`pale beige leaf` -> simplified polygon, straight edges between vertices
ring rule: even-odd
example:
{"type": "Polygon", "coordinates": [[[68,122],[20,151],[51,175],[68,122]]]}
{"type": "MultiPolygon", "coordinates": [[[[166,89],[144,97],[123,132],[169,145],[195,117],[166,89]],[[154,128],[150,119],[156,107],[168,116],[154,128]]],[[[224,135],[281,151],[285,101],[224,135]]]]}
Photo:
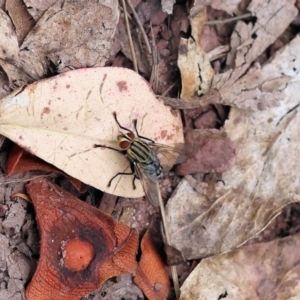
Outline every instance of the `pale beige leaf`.
{"type": "Polygon", "coordinates": [[[176,1],[174,0],[162,0],[161,3],[162,1],[161,5],[162,3],[162,11],[168,13],[169,15],[172,14],[173,10],[173,5],[174,5],[176,1]]]}
{"type": "Polygon", "coordinates": [[[128,69],[109,67],[105,68],[82,69],[65,73],[55,77],[29,85],[24,89],[20,89],[3,99],[0,108],[0,133],[4,135],[29,151],[84,182],[109,193],[127,197],[138,197],[144,194],[141,185],[137,179],[137,190],[132,190],[132,176],[119,176],[112,183],[111,188],[106,187],[109,181],[117,172],[130,172],[129,164],[125,157],[116,151],[94,147],[95,144],[103,144],[118,148],[116,140],[119,129],[111,113],[116,112],[120,123],[124,126],[133,130],[133,118],[138,120],[137,128],[140,134],[163,144],[172,145],[183,142],[183,136],[180,116],[163,105],[163,102],[157,100],[146,81],[136,73],[128,69]]]}
{"type": "Polygon", "coordinates": [[[273,74],[274,81],[270,80],[262,83],[262,88],[271,92],[282,78],[290,78],[289,82],[281,86],[281,94],[283,98],[279,105],[264,111],[254,111],[232,108],[228,120],[225,124],[224,129],[230,139],[238,146],[236,163],[231,170],[223,173],[222,177],[223,183],[219,182],[216,193],[219,198],[208,206],[207,201],[199,196],[199,207],[205,206],[207,210],[200,209],[192,213],[188,210],[189,205],[194,206],[194,201],[190,204],[185,201],[186,208],[182,213],[178,210],[171,209],[173,201],[177,202],[183,201],[182,197],[175,196],[168,204],[168,217],[170,224],[176,219],[183,220],[187,218],[185,214],[189,213],[190,218],[188,223],[181,222],[171,234],[171,244],[183,252],[183,256],[188,259],[202,257],[227,251],[241,245],[264,229],[275,216],[279,214],[282,208],[291,202],[300,201],[300,161],[299,157],[300,147],[299,133],[300,119],[298,91],[300,87],[300,61],[297,54],[299,49],[300,37],[296,37],[291,43],[277,53],[265,70],[266,74],[273,74]]]}
{"type": "Polygon", "coordinates": [[[239,0],[212,0],[211,3],[212,8],[219,10],[223,10],[227,12],[228,14],[233,15],[234,12],[237,8],[241,1],[239,0]]]}
{"type": "Polygon", "coordinates": [[[219,299],[236,300],[245,299],[258,300],[262,299],[266,300],[299,299],[300,291],[300,286],[299,282],[300,276],[299,254],[300,240],[300,235],[298,235],[288,237],[270,242],[251,245],[227,253],[202,260],[192,273],[189,276],[181,288],[181,295],[180,300],[204,300],[219,299]]]}
{"type": "Polygon", "coordinates": [[[190,9],[190,15],[193,16],[197,14],[208,6],[211,5],[212,0],[196,0],[191,3],[192,7],[190,9]]]}

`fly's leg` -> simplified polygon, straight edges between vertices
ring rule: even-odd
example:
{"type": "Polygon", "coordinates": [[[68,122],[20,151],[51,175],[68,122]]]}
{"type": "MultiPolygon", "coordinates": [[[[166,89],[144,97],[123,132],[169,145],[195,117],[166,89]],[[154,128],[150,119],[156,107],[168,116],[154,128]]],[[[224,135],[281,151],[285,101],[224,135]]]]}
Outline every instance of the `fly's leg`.
{"type": "MultiPolygon", "coordinates": [[[[110,179],[107,186],[110,187],[112,182],[117,176],[122,175],[134,175],[135,173],[133,167],[131,167],[132,171],[130,173],[124,172],[119,172],[114,176],[110,179]]],[[[111,147],[110,147],[103,145],[99,145],[95,144],[94,147],[95,148],[105,148],[116,151],[123,155],[126,155],[126,150],[124,151],[125,150],[121,150],[111,147]]],[[[135,186],[133,182],[133,184],[135,190],[135,186]]]]}
{"type": "Polygon", "coordinates": [[[116,112],[113,112],[113,115],[116,122],[120,128],[127,131],[131,132],[133,131],[127,128],[122,126],[119,122],[117,118],[117,116],[116,112]]]}
{"type": "MultiPolygon", "coordinates": [[[[118,176],[123,175],[127,175],[125,176],[130,175],[134,175],[134,172],[126,173],[128,172],[118,172],[117,174],[112,177],[109,181],[107,186],[110,187],[113,180],[118,176]]],[[[134,184],[134,181],[133,183],[133,189],[134,189],[136,188],[134,184]]]]}
{"type": "Polygon", "coordinates": [[[155,143],[153,140],[143,136],[139,135],[137,128],[137,120],[135,120],[137,119],[133,120],[134,127],[137,135],[139,138],[149,141],[152,143],[155,143]]]}
{"type": "Polygon", "coordinates": [[[108,183],[108,187],[110,187],[112,182],[117,176],[124,175],[128,176],[129,175],[134,175],[133,177],[132,186],[133,184],[133,189],[136,189],[135,182],[136,178],[137,180],[138,178],[135,173],[135,170],[134,165],[135,164],[131,163],[130,162],[131,172],[119,172],[110,179],[108,183]]]}
{"type": "Polygon", "coordinates": [[[126,154],[126,150],[124,154],[124,150],[122,150],[111,147],[99,144],[100,145],[95,144],[94,147],[95,148],[105,148],[116,151],[122,154],[122,155],[126,154]]]}
{"type": "MultiPolygon", "coordinates": [[[[131,172],[119,172],[110,179],[107,186],[110,187],[112,182],[117,176],[124,175],[128,176],[129,175],[134,175],[132,183],[133,187],[133,189],[136,189],[135,183],[135,179],[139,179],[136,175],[134,163],[132,162],[130,162],[131,172]]],[[[121,150],[111,147],[110,147],[103,145],[94,145],[94,148],[105,148],[113,150],[118,152],[123,155],[126,155],[126,150],[121,150]]]]}

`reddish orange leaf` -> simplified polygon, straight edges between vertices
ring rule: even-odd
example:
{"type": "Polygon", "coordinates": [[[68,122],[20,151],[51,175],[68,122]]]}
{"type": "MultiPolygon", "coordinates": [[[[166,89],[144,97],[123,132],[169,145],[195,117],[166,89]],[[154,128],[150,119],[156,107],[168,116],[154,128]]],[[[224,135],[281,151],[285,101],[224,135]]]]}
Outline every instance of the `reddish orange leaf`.
{"type": "Polygon", "coordinates": [[[35,273],[26,291],[26,300],[75,300],[99,288],[108,278],[126,273],[134,273],[137,266],[135,258],[138,246],[138,235],[137,231],[126,226],[118,223],[110,216],[99,210],[79,200],[70,194],[44,178],[38,178],[27,184],[26,189],[34,204],[41,238],[40,259],[35,273]]]}
{"type": "Polygon", "coordinates": [[[11,175],[21,173],[28,171],[33,171],[35,170],[49,172],[53,172],[61,174],[68,178],[72,185],[80,192],[86,192],[86,186],[79,180],[72,177],[53,166],[53,165],[49,164],[35,156],[31,155],[31,154],[20,147],[18,145],[14,144],[9,154],[7,162],[6,171],[6,175],[11,175]]]}
{"type": "Polygon", "coordinates": [[[142,240],[141,245],[142,254],[140,262],[136,274],[134,281],[142,290],[146,296],[150,300],[161,300],[166,299],[169,293],[170,283],[167,270],[165,265],[158,254],[151,240],[149,231],[148,229],[142,240]]]}

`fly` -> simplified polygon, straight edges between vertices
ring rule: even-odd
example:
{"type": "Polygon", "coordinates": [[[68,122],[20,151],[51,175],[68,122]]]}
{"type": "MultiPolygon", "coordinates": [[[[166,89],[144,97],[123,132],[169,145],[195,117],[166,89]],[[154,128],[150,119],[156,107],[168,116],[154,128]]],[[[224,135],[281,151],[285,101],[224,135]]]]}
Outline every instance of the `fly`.
{"type": "Polygon", "coordinates": [[[126,133],[120,132],[117,137],[118,144],[120,149],[115,148],[102,145],[95,145],[95,147],[100,147],[110,149],[118,152],[126,156],[130,164],[131,172],[119,172],[108,181],[108,186],[111,186],[112,181],[117,177],[121,175],[133,175],[132,185],[134,190],[136,188],[135,184],[135,180],[138,179],[141,181],[146,196],[153,206],[159,206],[157,194],[157,189],[156,184],[158,179],[162,178],[165,171],[169,170],[174,164],[182,162],[185,158],[177,148],[158,144],[148,138],[139,135],[137,128],[137,120],[133,120],[133,124],[135,129],[136,134],[128,128],[122,126],[118,121],[116,113],[114,111],[113,115],[116,122],[120,128],[127,131],[126,133]]]}

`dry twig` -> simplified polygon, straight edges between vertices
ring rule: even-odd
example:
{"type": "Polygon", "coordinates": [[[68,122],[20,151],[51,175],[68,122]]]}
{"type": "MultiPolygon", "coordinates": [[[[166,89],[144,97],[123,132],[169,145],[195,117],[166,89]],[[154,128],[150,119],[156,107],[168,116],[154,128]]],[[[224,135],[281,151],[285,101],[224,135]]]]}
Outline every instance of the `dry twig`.
{"type": "MultiPolygon", "coordinates": [[[[157,192],[160,208],[163,225],[165,238],[168,245],[170,245],[170,238],[167,227],[165,212],[164,206],[160,191],[158,181],[156,181],[156,186],[157,192]]],[[[176,299],[179,300],[180,296],[180,290],[178,276],[176,266],[170,266],[174,287],[175,292],[176,296],[176,299]]]]}
{"type": "Polygon", "coordinates": [[[157,98],[164,100],[164,104],[170,106],[175,109],[190,109],[200,107],[205,107],[210,104],[215,104],[220,102],[221,101],[221,97],[220,93],[216,90],[211,90],[203,96],[201,97],[197,97],[189,99],[171,98],[157,95],[157,98]]]}
{"type": "Polygon", "coordinates": [[[223,20],[214,20],[205,22],[205,25],[212,25],[223,24],[236,21],[248,18],[253,16],[252,13],[247,13],[249,14],[243,14],[245,15],[238,16],[223,20]]]}
{"type": "Polygon", "coordinates": [[[132,37],[131,36],[131,32],[128,19],[127,11],[126,7],[125,0],[122,0],[122,6],[123,6],[125,22],[128,36],[129,44],[131,52],[132,59],[133,65],[135,72],[138,72],[138,69],[136,57],[133,45],[132,37]]]}
{"type": "Polygon", "coordinates": [[[149,41],[148,42],[148,38],[143,26],[133,6],[131,2],[131,0],[126,0],[128,5],[130,8],[135,19],[143,37],[145,42],[148,53],[150,54],[152,53],[149,41]]]}

